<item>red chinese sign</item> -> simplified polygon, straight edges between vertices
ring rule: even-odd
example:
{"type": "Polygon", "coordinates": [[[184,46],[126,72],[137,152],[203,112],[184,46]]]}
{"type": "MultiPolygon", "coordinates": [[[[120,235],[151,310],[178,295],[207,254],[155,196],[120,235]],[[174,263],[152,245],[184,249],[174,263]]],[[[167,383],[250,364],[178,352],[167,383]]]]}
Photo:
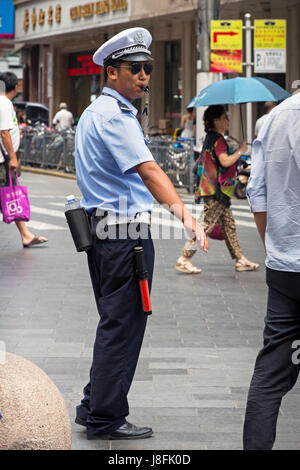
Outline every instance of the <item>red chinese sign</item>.
{"type": "Polygon", "coordinates": [[[90,54],[86,55],[77,55],[76,58],[76,64],[77,66],[69,68],[69,76],[79,76],[92,75],[101,73],[101,67],[95,64],[92,59],[93,56],[90,54]]]}

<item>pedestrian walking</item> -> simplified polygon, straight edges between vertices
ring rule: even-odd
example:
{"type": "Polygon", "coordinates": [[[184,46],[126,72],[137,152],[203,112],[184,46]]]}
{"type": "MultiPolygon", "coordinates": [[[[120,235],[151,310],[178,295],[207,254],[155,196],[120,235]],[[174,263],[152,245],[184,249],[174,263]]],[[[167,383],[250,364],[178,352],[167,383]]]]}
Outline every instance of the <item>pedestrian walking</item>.
{"type": "Polygon", "coordinates": [[[136,117],[137,111],[132,102],[143,97],[148,87],[153,65],[149,47],[153,38],[146,29],[137,27],[123,31],[104,43],[93,56],[94,62],[104,68],[106,83],[101,95],[83,113],[78,124],[76,134],[76,162],[77,182],[83,196],[81,203],[90,214],[93,238],[93,247],[88,253],[89,270],[100,318],[95,341],[92,366],[90,372],[90,381],[84,389],[84,396],[77,410],[76,422],[87,427],[87,438],[118,439],[134,439],[150,437],[153,429],[146,427],[138,427],[125,420],[129,413],[127,395],[132,382],[140,351],[148,317],[144,313],[134,266],[134,248],[141,245],[144,251],[150,289],[153,274],[154,252],[150,229],[150,221],[154,196],[159,203],[167,204],[174,215],[181,219],[188,232],[194,235],[196,244],[207,252],[207,242],[204,232],[186,209],[169,179],[156,163],[146,144],[142,130],[136,117]]]}
{"type": "MultiPolygon", "coordinates": [[[[8,72],[0,74],[0,187],[8,186],[9,182],[9,171],[16,172],[19,165],[16,152],[18,151],[20,143],[20,133],[15,110],[12,103],[12,99],[17,95],[18,79],[14,73],[8,72]]],[[[28,229],[24,221],[14,221],[20,233],[22,242],[24,248],[32,247],[34,245],[42,244],[48,241],[46,237],[32,234],[28,229]]]]}
{"type": "MultiPolygon", "coordinates": [[[[247,151],[247,146],[244,141],[237,151],[231,154],[223,134],[229,129],[229,119],[224,107],[221,104],[207,108],[204,114],[204,123],[206,135],[200,158],[201,174],[199,190],[195,198],[203,198],[204,202],[204,230],[206,234],[210,234],[218,224],[230,254],[235,261],[235,267],[236,271],[253,271],[258,269],[259,265],[250,261],[243,255],[237,235],[235,222],[231,208],[231,197],[233,193],[235,176],[236,176],[236,163],[240,156],[247,151]]],[[[190,260],[196,252],[193,240],[188,240],[185,245],[181,256],[177,261],[175,268],[178,271],[187,274],[199,274],[202,270],[192,264],[190,260]]]]}
{"type": "Polygon", "coordinates": [[[60,131],[61,131],[69,129],[74,125],[74,120],[73,115],[67,108],[67,103],[63,102],[59,104],[59,110],[55,115],[53,119],[53,124],[59,132],[60,131]]]}
{"type": "Polygon", "coordinates": [[[253,162],[248,188],[248,197],[258,230],[266,249],[266,280],[268,287],[268,296],[267,313],[265,318],[264,341],[263,347],[257,357],[248,396],[244,428],[244,449],[249,450],[271,450],[275,441],[277,420],[282,398],[296,383],[299,372],[299,362],[296,348],[299,344],[300,336],[300,225],[300,137],[299,133],[300,121],[300,95],[296,94],[286,100],[273,110],[253,145],[253,162]]]}
{"type": "Polygon", "coordinates": [[[196,128],[196,124],[194,114],[194,108],[187,108],[187,113],[182,116],[181,120],[181,124],[180,126],[182,130],[180,137],[183,138],[191,138],[195,137],[196,128]]]}
{"type": "Polygon", "coordinates": [[[256,121],[255,128],[255,136],[257,137],[260,130],[268,118],[270,113],[277,105],[277,104],[278,103],[269,101],[270,102],[265,102],[264,105],[265,114],[264,114],[256,121]]]}

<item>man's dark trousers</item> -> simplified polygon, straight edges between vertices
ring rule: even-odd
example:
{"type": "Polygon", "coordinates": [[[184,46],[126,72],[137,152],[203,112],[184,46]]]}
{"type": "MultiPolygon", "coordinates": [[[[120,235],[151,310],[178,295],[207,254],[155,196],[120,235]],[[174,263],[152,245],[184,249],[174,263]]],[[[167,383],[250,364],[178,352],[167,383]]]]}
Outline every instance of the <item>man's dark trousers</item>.
{"type": "Polygon", "coordinates": [[[94,235],[93,247],[88,254],[89,269],[100,319],[97,329],[90,377],[90,381],[84,389],[84,397],[81,403],[77,408],[77,417],[87,420],[87,437],[91,438],[96,435],[107,434],[115,431],[125,422],[125,418],[129,413],[127,395],[133,379],[142,343],[147,320],[147,316],[143,312],[138,283],[134,275],[134,246],[143,245],[149,277],[149,287],[151,288],[154,260],[154,250],[149,227],[141,223],[144,234],[146,231],[148,239],[135,240],[128,237],[124,239],[119,239],[119,227],[117,226],[117,239],[100,240],[94,235]]]}
{"type": "Polygon", "coordinates": [[[248,396],[244,428],[244,450],[271,450],[275,441],[277,420],[282,398],[296,383],[299,372],[300,349],[297,353],[300,343],[300,273],[277,271],[267,268],[267,284],[269,288],[267,315],[265,319],[264,346],[257,358],[248,396]]]}

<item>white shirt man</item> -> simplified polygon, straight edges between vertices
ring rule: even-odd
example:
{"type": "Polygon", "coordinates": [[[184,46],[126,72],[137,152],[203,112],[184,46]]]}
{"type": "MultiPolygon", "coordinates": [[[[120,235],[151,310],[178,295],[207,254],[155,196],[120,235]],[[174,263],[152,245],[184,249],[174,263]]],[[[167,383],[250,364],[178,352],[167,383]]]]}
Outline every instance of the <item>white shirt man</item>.
{"type": "Polygon", "coordinates": [[[55,115],[53,120],[53,124],[57,129],[59,131],[65,130],[71,128],[74,124],[74,120],[73,116],[71,112],[67,110],[67,104],[65,103],[61,103],[59,107],[60,109],[55,115]]]}
{"type": "MultiPolygon", "coordinates": [[[[0,140],[0,177],[0,186],[6,186],[8,178],[8,171],[16,171],[19,165],[16,153],[20,144],[20,135],[15,112],[11,101],[15,98],[18,92],[18,77],[13,73],[7,72],[0,75],[0,140]]],[[[26,248],[39,244],[47,242],[47,238],[37,235],[32,234],[28,229],[24,221],[14,221],[20,233],[23,247],[26,248]]]]}
{"type": "Polygon", "coordinates": [[[258,229],[266,250],[266,277],[268,288],[267,314],[265,318],[264,344],[257,358],[248,396],[244,428],[244,450],[272,450],[275,441],[277,420],[282,398],[295,385],[299,372],[299,351],[298,347],[299,335],[300,273],[300,136],[299,132],[300,122],[300,94],[296,94],[283,102],[271,112],[253,145],[251,175],[247,189],[248,198],[258,229]]]}
{"type": "Polygon", "coordinates": [[[14,152],[18,151],[20,143],[20,135],[16,113],[13,106],[12,102],[4,94],[0,94],[0,163],[5,162],[4,153],[7,154],[6,149],[5,151],[4,145],[1,138],[1,131],[8,130],[10,135],[13,148],[14,152]]]}

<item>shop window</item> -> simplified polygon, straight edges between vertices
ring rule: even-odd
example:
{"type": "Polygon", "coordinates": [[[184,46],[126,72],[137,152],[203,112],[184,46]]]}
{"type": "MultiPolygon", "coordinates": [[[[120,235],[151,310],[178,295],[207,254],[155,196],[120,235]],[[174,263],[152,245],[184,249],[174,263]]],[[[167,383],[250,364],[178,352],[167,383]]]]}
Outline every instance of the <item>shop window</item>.
{"type": "Polygon", "coordinates": [[[85,108],[89,106],[100,94],[100,79],[101,67],[94,64],[92,58],[93,52],[88,51],[69,55],[69,75],[71,82],[72,97],[71,110],[74,116],[75,122],[77,122],[85,108]]]}

